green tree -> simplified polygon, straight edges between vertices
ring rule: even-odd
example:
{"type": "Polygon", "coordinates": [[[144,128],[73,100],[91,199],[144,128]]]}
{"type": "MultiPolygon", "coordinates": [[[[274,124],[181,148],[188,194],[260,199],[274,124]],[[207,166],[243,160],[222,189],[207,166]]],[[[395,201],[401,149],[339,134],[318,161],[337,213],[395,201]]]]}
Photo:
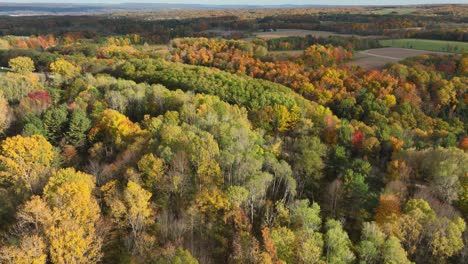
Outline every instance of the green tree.
{"type": "Polygon", "coordinates": [[[57,144],[59,140],[65,132],[64,130],[68,120],[68,111],[66,105],[61,105],[61,106],[47,110],[44,115],[43,119],[46,135],[49,141],[53,142],[57,144]]]}
{"type": "Polygon", "coordinates": [[[285,227],[280,227],[278,228],[273,228],[271,231],[270,236],[273,243],[276,248],[278,258],[288,263],[295,263],[295,244],[296,238],[294,232],[289,229],[285,227]]]}
{"type": "Polygon", "coordinates": [[[411,264],[411,261],[408,260],[406,251],[404,249],[401,245],[399,240],[395,237],[394,236],[390,236],[385,242],[383,245],[382,256],[383,259],[383,263],[387,263],[390,264],[394,263],[405,264],[411,264]]]}
{"type": "Polygon", "coordinates": [[[360,260],[368,264],[381,263],[382,259],[381,250],[383,245],[385,241],[386,236],[380,229],[378,225],[374,222],[367,222],[363,224],[361,240],[359,245],[358,250],[360,256],[360,260]]]}
{"type": "Polygon", "coordinates": [[[321,233],[316,232],[311,235],[298,238],[299,242],[297,253],[297,258],[299,263],[310,264],[319,263],[323,263],[322,259],[323,247],[324,241],[321,233]]]}
{"type": "Polygon", "coordinates": [[[200,263],[190,254],[190,252],[184,249],[179,247],[176,251],[172,254],[168,255],[161,258],[156,261],[156,264],[196,264],[200,263]]]}
{"type": "Polygon", "coordinates": [[[431,235],[430,248],[432,252],[433,256],[441,262],[445,262],[447,258],[448,258],[460,252],[464,246],[463,237],[462,235],[466,228],[466,223],[462,218],[458,217],[452,221],[446,218],[439,219],[434,229],[435,231],[431,235]]]}
{"type": "Polygon", "coordinates": [[[31,113],[29,113],[24,116],[22,121],[24,124],[22,135],[26,136],[39,135],[46,137],[46,133],[43,122],[40,118],[35,115],[31,113]]]}
{"type": "Polygon", "coordinates": [[[343,229],[341,223],[333,219],[329,219],[326,224],[325,243],[326,255],[326,259],[327,263],[337,264],[341,264],[352,263],[355,259],[355,254],[351,251],[352,243],[349,238],[347,233],[343,229]]]}
{"type": "Polygon", "coordinates": [[[70,119],[68,131],[65,134],[67,141],[74,146],[77,147],[83,146],[86,140],[86,135],[91,126],[91,120],[87,117],[86,112],[80,109],[77,109],[72,112],[70,119]]]}
{"type": "Polygon", "coordinates": [[[310,207],[308,200],[297,200],[290,208],[291,214],[290,219],[292,226],[296,229],[301,229],[307,232],[313,233],[320,230],[322,221],[320,215],[320,207],[317,203],[313,203],[310,207]]]}
{"type": "Polygon", "coordinates": [[[155,190],[161,182],[164,175],[167,169],[163,159],[156,157],[151,153],[143,156],[138,162],[138,167],[139,171],[143,173],[143,180],[145,187],[155,190]]]}
{"type": "Polygon", "coordinates": [[[320,181],[323,175],[322,172],[325,166],[323,159],[326,155],[327,150],[326,145],[322,144],[319,138],[315,137],[302,137],[295,143],[296,155],[295,154],[294,171],[298,184],[298,192],[301,193],[304,191],[310,190],[313,188],[317,188],[320,181]]]}

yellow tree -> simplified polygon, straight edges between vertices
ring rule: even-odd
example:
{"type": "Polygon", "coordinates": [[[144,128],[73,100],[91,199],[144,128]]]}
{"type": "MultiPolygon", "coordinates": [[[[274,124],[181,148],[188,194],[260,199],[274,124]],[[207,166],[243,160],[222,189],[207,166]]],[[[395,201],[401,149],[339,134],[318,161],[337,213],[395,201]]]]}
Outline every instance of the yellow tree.
{"type": "Polygon", "coordinates": [[[11,121],[11,113],[8,102],[7,101],[1,93],[0,94],[0,134],[4,132],[9,126],[11,121]]]}
{"type": "Polygon", "coordinates": [[[145,232],[146,228],[153,223],[152,217],[153,213],[150,201],[152,194],[141,187],[137,182],[129,181],[123,192],[119,191],[116,181],[111,181],[101,188],[104,194],[104,199],[107,205],[110,209],[110,213],[114,221],[120,228],[125,229],[130,228],[133,242],[137,249],[145,245],[140,245],[139,241],[143,241],[149,237],[145,232]]]}
{"type": "Polygon", "coordinates": [[[8,63],[10,68],[13,70],[11,71],[21,74],[25,74],[32,73],[35,69],[34,63],[32,59],[28,57],[20,56],[15,58],[10,59],[8,63]]]}
{"type": "Polygon", "coordinates": [[[136,124],[135,124],[124,115],[114,110],[110,109],[107,109],[103,111],[100,119],[97,124],[90,132],[90,138],[93,139],[97,137],[101,137],[106,142],[111,143],[119,148],[125,146],[133,137],[141,132],[141,128],[136,124]]]}
{"type": "Polygon", "coordinates": [[[51,63],[50,66],[50,70],[51,70],[53,74],[59,75],[65,78],[71,78],[79,74],[81,70],[79,66],[75,66],[75,65],[62,58],[61,58],[56,61],[51,63]]]}
{"type": "Polygon", "coordinates": [[[33,193],[39,191],[42,182],[49,171],[51,163],[54,158],[54,153],[52,145],[43,137],[39,135],[34,135],[30,137],[24,137],[19,135],[17,136],[8,138],[1,143],[0,150],[0,164],[3,168],[3,171],[0,171],[0,177],[4,177],[16,183],[19,183],[25,186],[33,193]]]}
{"type": "Polygon", "coordinates": [[[151,153],[145,155],[140,159],[138,163],[138,167],[139,171],[143,173],[144,183],[145,186],[154,190],[160,182],[167,168],[162,159],[157,157],[151,153]]]}
{"type": "Polygon", "coordinates": [[[27,230],[31,227],[34,232],[44,232],[46,227],[50,226],[52,222],[52,213],[46,202],[42,198],[38,196],[34,196],[21,207],[17,214],[17,223],[20,231],[27,230]]]}
{"type": "Polygon", "coordinates": [[[458,70],[460,74],[464,75],[468,75],[468,57],[463,58],[460,62],[460,64],[458,70]]]}
{"type": "Polygon", "coordinates": [[[131,228],[134,237],[137,238],[141,233],[148,225],[152,223],[152,219],[150,218],[152,211],[150,205],[150,199],[152,194],[144,189],[138,184],[132,181],[129,181],[126,188],[124,192],[124,200],[127,208],[126,217],[128,224],[131,228]]]}
{"type": "Polygon", "coordinates": [[[32,236],[28,236],[23,238],[19,247],[15,246],[11,246],[5,247],[0,248],[0,263],[7,264],[46,264],[47,256],[45,250],[46,246],[41,237],[34,235],[32,236]]]}
{"type": "Polygon", "coordinates": [[[380,224],[384,224],[388,219],[393,219],[393,217],[399,217],[401,214],[400,206],[400,202],[397,196],[392,194],[382,194],[379,199],[379,204],[377,208],[376,207],[375,221],[380,224]]]}
{"type": "Polygon", "coordinates": [[[61,264],[70,263],[95,263],[101,258],[101,252],[102,238],[98,237],[95,230],[96,224],[100,216],[100,210],[96,200],[92,194],[94,187],[94,177],[90,175],[77,171],[72,168],[60,170],[52,176],[44,190],[44,196],[52,212],[53,221],[46,229],[46,234],[49,244],[49,251],[50,257],[53,263],[61,264]]]}
{"type": "Polygon", "coordinates": [[[466,224],[462,218],[459,217],[452,220],[445,218],[440,219],[435,225],[435,231],[432,235],[430,243],[430,248],[433,255],[440,263],[445,263],[446,259],[458,253],[464,247],[463,234],[466,228],[466,224]]]}

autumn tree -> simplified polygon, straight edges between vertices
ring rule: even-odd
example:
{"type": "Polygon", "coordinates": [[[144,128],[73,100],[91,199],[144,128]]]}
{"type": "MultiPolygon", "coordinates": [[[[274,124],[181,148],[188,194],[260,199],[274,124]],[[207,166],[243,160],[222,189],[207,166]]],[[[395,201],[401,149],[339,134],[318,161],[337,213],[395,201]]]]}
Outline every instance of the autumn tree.
{"type": "Polygon", "coordinates": [[[22,238],[19,246],[8,246],[0,247],[0,262],[7,264],[45,264],[47,260],[46,245],[40,236],[34,235],[28,236],[22,238]]]}
{"type": "MultiPolygon", "coordinates": [[[[383,230],[390,236],[394,236],[399,239],[411,258],[419,262],[429,261],[431,258],[444,263],[449,257],[456,255],[464,246],[462,235],[466,227],[464,220],[459,217],[450,218],[443,216],[438,216],[428,203],[422,199],[410,199],[404,207],[404,214],[400,217],[394,219],[383,225],[383,230]],[[431,256],[427,253],[430,248],[431,256]]],[[[399,252],[400,250],[395,248],[399,252]]]]}
{"type": "Polygon", "coordinates": [[[90,135],[89,135],[91,139],[97,138],[101,139],[106,143],[114,144],[117,148],[121,148],[127,144],[132,140],[134,136],[139,134],[142,132],[139,126],[131,121],[124,115],[114,110],[106,109],[102,114],[96,126],[90,130],[90,135]]]}
{"type": "Polygon", "coordinates": [[[5,99],[1,93],[0,94],[0,134],[4,132],[9,126],[12,120],[12,114],[8,103],[5,99]]]}
{"type": "Polygon", "coordinates": [[[278,228],[273,228],[270,232],[270,236],[273,243],[276,249],[278,258],[286,263],[295,263],[295,245],[296,237],[293,231],[285,227],[280,227],[278,228]]]}
{"type": "Polygon", "coordinates": [[[19,107],[22,115],[25,113],[30,113],[39,116],[49,107],[50,107],[52,100],[50,95],[47,91],[41,90],[37,90],[32,92],[28,93],[27,97],[25,97],[20,100],[20,104],[19,107]]]}
{"type": "Polygon", "coordinates": [[[460,62],[458,70],[461,75],[468,75],[468,57],[464,57],[460,62]]]}
{"type": "Polygon", "coordinates": [[[39,196],[32,196],[30,200],[25,203],[19,210],[17,214],[17,223],[20,230],[23,234],[29,230],[31,230],[36,233],[46,233],[46,228],[49,227],[53,220],[52,212],[47,203],[39,196]]]}
{"type": "Polygon", "coordinates": [[[70,62],[62,58],[61,58],[50,64],[50,69],[52,73],[63,77],[67,79],[71,78],[79,74],[81,70],[79,66],[76,66],[70,62]]]}
{"type": "Polygon", "coordinates": [[[296,254],[297,261],[301,263],[319,263],[322,261],[323,245],[324,243],[322,234],[319,232],[321,227],[320,207],[316,202],[309,206],[309,200],[298,200],[290,208],[291,213],[290,214],[291,227],[295,229],[297,245],[296,254]]]}
{"type": "Polygon", "coordinates": [[[21,207],[17,215],[19,235],[22,241],[20,249],[9,247],[6,252],[10,254],[18,252],[22,254],[16,263],[45,263],[47,259],[54,264],[77,263],[94,263],[100,260],[101,254],[102,237],[97,236],[97,222],[100,217],[100,209],[92,193],[94,188],[94,177],[90,175],[68,168],[53,173],[44,189],[43,197],[34,196],[21,207]]]}
{"type": "Polygon", "coordinates": [[[0,175],[13,182],[24,186],[32,193],[38,193],[50,169],[50,167],[54,158],[54,152],[51,144],[43,137],[39,135],[34,135],[30,137],[17,136],[8,138],[1,143],[0,162],[4,170],[0,174],[0,175]]]}
{"type": "Polygon", "coordinates": [[[150,205],[151,193],[145,190],[135,182],[129,181],[126,188],[124,192],[124,200],[127,206],[127,217],[126,217],[135,238],[153,221],[149,217],[153,214],[150,205]]]}
{"type": "Polygon", "coordinates": [[[20,56],[9,60],[8,64],[12,71],[21,74],[25,74],[32,73],[35,69],[34,63],[32,59],[28,57],[26,57],[20,56]]]}
{"type": "Polygon", "coordinates": [[[100,209],[97,202],[92,193],[94,188],[94,177],[71,168],[66,169],[62,169],[52,175],[44,190],[44,197],[52,211],[53,219],[52,223],[46,227],[46,235],[48,239],[50,257],[53,263],[61,264],[70,263],[87,263],[99,261],[102,255],[101,251],[102,237],[97,236],[96,225],[100,217],[100,209]]]}
{"type": "Polygon", "coordinates": [[[122,192],[119,188],[116,181],[109,182],[101,188],[104,193],[104,200],[110,209],[110,213],[115,223],[121,228],[127,228],[131,230],[130,236],[133,242],[129,249],[135,248],[138,251],[144,247],[143,243],[146,235],[145,233],[147,229],[153,222],[153,211],[150,200],[152,194],[141,187],[138,183],[131,181],[128,182],[126,187],[122,192]]]}
{"type": "Polygon", "coordinates": [[[145,186],[151,189],[157,188],[162,179],[167,168],[162,159],[157,157],[150,153],[143,156],[138,162],[138,168],[143,174],[143,179],[145,186]]]}
{"type": "Polygon", "coordinates": [[[464,243],[462,235],[466,228],[466,223],[462,218],[458,217],[453,220],[450,220],[446,218],[439,219],[435,224],[434,228],[434,232],[431,236],[430,247],[433,256],[441,262],[445,262],[447,258],[453,256],[459,252],[464,247],[464,243]]]}
{"type": "Polygon", "coordinates": [[[377,208],[376,207],[375,221],[380,224],[382,224],[388,219],[393,217],[397,217],[401,214],[400,203],[400,202],[397,196],[392,194],[391,194],[386,195],[384,194],[379,197],[379,204],[377,208]]]}

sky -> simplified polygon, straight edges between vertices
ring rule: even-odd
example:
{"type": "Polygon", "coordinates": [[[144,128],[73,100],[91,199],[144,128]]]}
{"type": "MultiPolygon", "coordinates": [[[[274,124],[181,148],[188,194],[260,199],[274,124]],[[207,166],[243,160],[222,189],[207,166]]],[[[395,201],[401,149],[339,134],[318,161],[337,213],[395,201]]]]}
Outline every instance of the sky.
{"type": "Polygon", "coordinates": [[[309,4],[310,5],[385,5],[422,4],[445,3],[463,3],[468,4],[468,0],[274,0],[276,1],[268,0],[161,0],[163,1],[155,0],[0,0],[0,2],[33,3],[39,3],[43,2],[50,3],[81,3],[79,4],[88,3],[132,3],[130,2],[139,3],[171,3],[206,4],[237,5],[281,5],[286,4],[305,5],[309,4]]]}

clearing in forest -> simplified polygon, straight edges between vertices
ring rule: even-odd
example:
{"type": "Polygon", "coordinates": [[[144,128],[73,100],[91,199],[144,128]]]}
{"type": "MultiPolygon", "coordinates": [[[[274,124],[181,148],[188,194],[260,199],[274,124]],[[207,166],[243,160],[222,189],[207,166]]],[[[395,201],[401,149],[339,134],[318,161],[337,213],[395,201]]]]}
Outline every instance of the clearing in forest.
{"type": "Polygon", "coordinates": [[[444,53],[419,50],[400,48],[379,48],[377,49],[372,49],[361,51],[356,53],[353,60],[347,64],[350,66],[353,65],[357,65],[367,69],[382,69],[386,64],[391,63],[395,63],[404,59],[411,57],[423,55],[428,54],[442,54],[444,53]]]}
{"type": "Polygon", "coordinates": [[[401,48],[421,50],[441,52],[458,53],[462,54],[463,52],[468,51],[468,43],[465,42],[451,41],[431,40],[421,39],[391,39],[387,40],[381,40],[380,44],[385,47],[401,48]]]}

